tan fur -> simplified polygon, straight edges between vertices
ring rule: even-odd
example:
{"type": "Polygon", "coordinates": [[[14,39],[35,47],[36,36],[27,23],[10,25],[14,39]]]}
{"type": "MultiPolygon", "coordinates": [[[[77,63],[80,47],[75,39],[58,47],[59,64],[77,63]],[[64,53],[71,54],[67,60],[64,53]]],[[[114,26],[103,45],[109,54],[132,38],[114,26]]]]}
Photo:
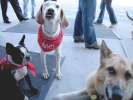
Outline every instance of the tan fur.
{"type": "Polygon", "coordinates": [[[44,22],[43,11],[42,12],[43,8],[43,6],[42,4],[38,12],[36,18],[36,22],[37,20],[38,24],[41,24],[41,26],[44,22]]]}
{"type": "MultiPolygon", "coordinates": [[[[123,100],[131,100],[131,99],[133,95],[133,78],[131,78],[127,80],[125,77],[125,72],[129,71],[129,72],[133,77],[133,69],[132,62],[127,59],[128,58],[121,57],[121,56],[117,54],[113,54],[112,52],[107,46],[103,40],[101,47],[100,54],[100,66],[98,70],[90,77],[89,78],[86,88],[86,89],[76,95],[76,94],[74,95],[70,93],[68,94],[70,95],[64,95],[66,94],[58,95],[59,96],[55,97],[55,100],[77,100],[73,98],[80,97],[82,95],[83,91],[88,95],[83,95],[87,97],[89,97],[93,94],[92,93],[96,92],[100,95],[103,95],[104,97],[104,99],[102,100],[109,100],[106,97],[105,90],[105,86],[106,88],[107,84],[119,85],[123,90],[124,91],[123,100]],[[117,74],[114,76],[110,75],[107,69],[109,68],[107,67],[113,67],[115,70],[117,74]],[[68,99],[69,98],[71,99],[68,99]]],[[[87,99],[77,99],[80,100],[89,100],[87,99]]]]}

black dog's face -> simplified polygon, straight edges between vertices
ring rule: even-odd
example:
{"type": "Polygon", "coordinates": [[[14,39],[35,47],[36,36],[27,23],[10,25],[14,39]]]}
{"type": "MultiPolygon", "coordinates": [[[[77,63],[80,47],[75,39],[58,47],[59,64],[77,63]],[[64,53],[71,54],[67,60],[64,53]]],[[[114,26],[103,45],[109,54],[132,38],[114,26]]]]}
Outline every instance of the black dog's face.
{"type": "Polygon", "coordinates": [[[15,46],[10,43],[6,43],[6,52],[8,56],[8,60],[9,59],[11,63],[15,64],[19,64],[19,65],[24,63],[29,60],[30,60],[30,56],[29,56],[27,48],[25,46],[24,42],[25,36],[23,36],[19,43],[19,45],[15,47],[15,46]]]}

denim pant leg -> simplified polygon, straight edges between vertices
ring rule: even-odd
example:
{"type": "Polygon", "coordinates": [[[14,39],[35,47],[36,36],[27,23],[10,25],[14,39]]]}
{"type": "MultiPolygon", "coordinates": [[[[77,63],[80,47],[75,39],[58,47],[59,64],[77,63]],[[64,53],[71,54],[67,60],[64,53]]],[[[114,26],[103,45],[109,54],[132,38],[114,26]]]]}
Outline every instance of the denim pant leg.
{"type": "Polygon", "coordinates": [[[3,19],[5,22],[5,20],[9,20],[8,16],[7,15],[7,10],[8,4],[8,0],[1,0],[0,3],[1,1],[1,6],[3,19]]]}
{"type": "Polygon", "coordinates": [[[105,0],[102,0],[100,6],[100,11],[99,16],[97,20],[97,23],[102,23],[103,21],[105,10],[105,0]]]}
{"type": "Polygon", "coordinates": [[[29,0],[23,0],[23,13],[26,18],[28,15],[28,6],[29,0]]]}
{"type": "Polygon", "coordinates": [[[113,10],[112,5],[111,7],[112,0],[107,0],[106,3],[106,8],[109,15],[109,16],[111,23],[112,24],[116,24],[117,22],[116,17],[113,10]]]}
{"type": "Polygon", "coordinates": [[[78,10],[75,21],[74,28],[74,33],[73,37],[75,38],[82,37],[83,36],[82,25],[82,14],[80,6],[80,2],[79,1],[79,6],[78,10]]]}
{"type": "Polygon", "coordinates": [[[34,17],[35,15],[34,11],[35,9],[35,0],[31,0],[31,8],[32,6],[31,16],[34,17]]]}
{"type": "Polygon", "coordinates": [[[96,38],[95,31],[93,23],[95,17],[96,5],[96,0],[80,0],[81,2],[82,16],[82,25],[84,36],[85,41],[85,45],[90,45],[95,42],[96,42],[96,38]]]}

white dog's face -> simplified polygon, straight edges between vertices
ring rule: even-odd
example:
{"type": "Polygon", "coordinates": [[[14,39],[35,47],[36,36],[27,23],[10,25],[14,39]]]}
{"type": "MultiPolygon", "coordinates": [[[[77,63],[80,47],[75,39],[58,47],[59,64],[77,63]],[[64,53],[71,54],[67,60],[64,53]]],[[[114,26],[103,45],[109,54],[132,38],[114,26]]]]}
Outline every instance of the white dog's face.
{"type": "Polygon", "coordinates": [[[49,23],[50,27],[55,26],[57,26],[57,24],[60,24],[62,28],[66,28],[68,25],[69,24],[67,20],[65,15],[64,14],[63,10],[56,0],[45,0],[41,7],[40,8],[37,14],[36,19],[37,23],[43,25],[48,25],[49,23]]]}
{"type": "Polygon", "coordinates": [[[43,16],[45,20],[52,20],[59,21],[60,20],[61,10],[61,9],[59,5],[56,1],[46,1],[45,3],[44,1],[43,8],[43,12],[44,16],[43,16]]]}

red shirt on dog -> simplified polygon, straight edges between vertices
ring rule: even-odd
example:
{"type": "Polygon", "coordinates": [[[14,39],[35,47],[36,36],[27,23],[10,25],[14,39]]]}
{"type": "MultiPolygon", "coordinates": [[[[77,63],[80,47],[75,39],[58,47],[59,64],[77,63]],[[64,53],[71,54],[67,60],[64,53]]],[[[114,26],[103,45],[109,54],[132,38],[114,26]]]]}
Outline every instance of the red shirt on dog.
{"type": "Polygon", "coordinates": [[[42,26],[40,26],[38,34],[38,42],[41,48],[44,52],[49,52],[56,49],[58,46],[59,48],[60,43],[61,44],[63,37],[64,34],[62,30],[60,32],[58,36],[54,37],[49,37],[45,35],[44,34],[42,28],[42,26]]]}

